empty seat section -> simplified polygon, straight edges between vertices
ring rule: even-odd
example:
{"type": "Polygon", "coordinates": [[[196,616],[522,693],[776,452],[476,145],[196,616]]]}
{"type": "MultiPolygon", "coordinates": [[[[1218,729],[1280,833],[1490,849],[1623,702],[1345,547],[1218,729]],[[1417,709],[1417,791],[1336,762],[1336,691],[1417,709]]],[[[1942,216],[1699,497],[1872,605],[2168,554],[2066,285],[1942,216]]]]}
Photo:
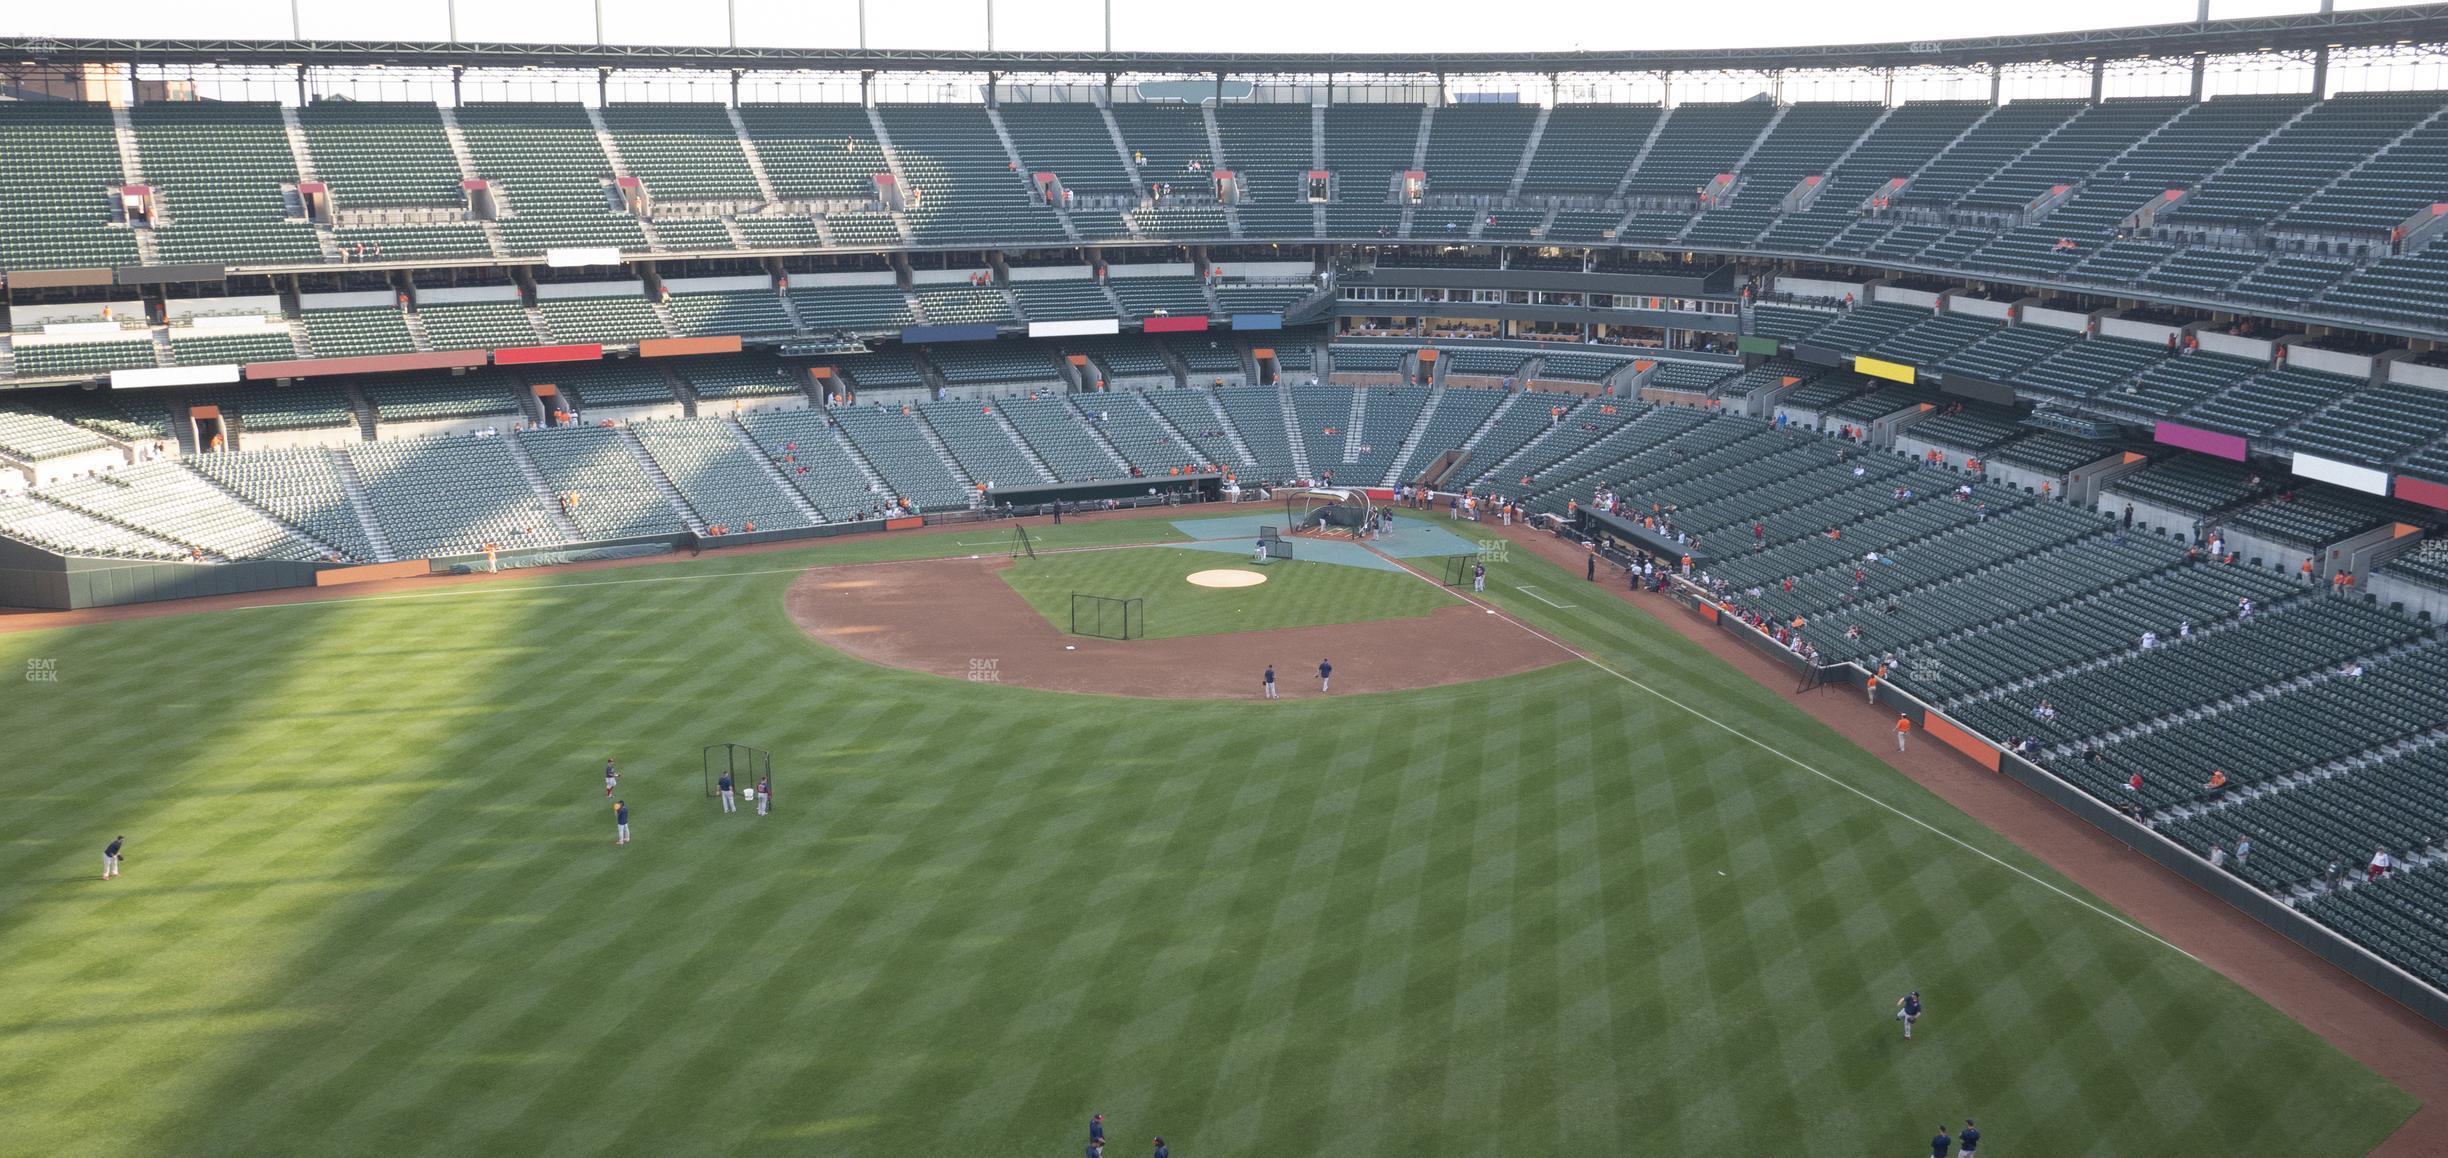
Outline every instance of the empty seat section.
{"type": "Polygon", "coordinates": [[[833,426],[832,414],[820,409],[757,412],[740,416],[744,428],[790,484],[822,512],[828,522],[854,522],[883,517],[895,512],[894,497],[867,476],[853,459],[833,426]]]}
{"type": "Polygon", "coordinates": [[[1224,163],[1243,180],[1246,196],[1240,213],[1245,226],[1263,236],[1311,234],[1306,173],[1314,168],[1312,150],[1312,108],[1306,104],[1227,104],[1214,110],[1224,163]]]}
{"type": "Polygon", "coordinates": [[[1760,136],[1777,109],[1773,103],[1763,99],[1729,103],[1694,102],[1677,105],[1668,115],[1626,188],[1630,194],[1687,197],[1719,174],[1728,172],[1760,136]]]}
{"type": "Polygon", "coordinates": [[[521,431],[515,435],[584,541],[680,534],[688,529],[658,486],[647,475],[621,432],[600,427],[579,426],[521,431]]]}
{"type": "Polygon", "coordinates": [[[647,248],[638,220],[616,209],[608,189],[614,173],[583,107],[568,103],[463,103],[454,113],[479,177],[496,183],[498,196],[507,213],[498,226],[511,255],[530,255],[557,247],[614,247],[633,251],[647,248]]]}
{"type": "Polygon", "coordinates": [[[432,346],[438,350],[450,350],[533,346],[542,342],[523,306],[514,301],[485,301],[420,305],[418,316],[432,346]]]}
{"type": "Polygon", "coordinates": [[[1213,312],[1202,284],[1196,277],[1133,277],[1108,279],[1108,286],[1122,303],[1128,317],[1170,316],[1204,316],[1213,312]]]}
{"type": "Polygon", "coordinates": [[[762,197],[727,109],[721,104],[656,102],[606,105],[600,112],[628,175],[639,177],[654,201],[700,201],[759,202],[762,197]]]}
{"type": "Polygon", "coordinates": [[[220,331],[200,328],[180,327],[168,331],[173,361],[176,365],[193,366],[237,364],[293,360],[299,354],[286,327],[268,327],[239,331],[220,331]]]}
{"type": "Polygon", "coordinates": [[[499,416],[513,421],[520,412],[513,383],[501,371],[481,369],[459,374],[397,374],[369,376],[356,380],[356,389],[374,409],[376,422],[463,420],[499,416]]]}
{"type": "Polygon", "coordinates": [[[894,143],[902,173],[912,188],[903,192],[915,201],[904,210],[917,244],[971,243],[993,245],[1059,244],[1067,239],[1055,210],[1034,201],[1026,176],[1017,170],[981,106],[914,104],[882,104],[875,107],[894,143]]]}
{"type": "Polygon", "coordinates": [[[1095,278],[1076,278],[1014,280],[1009,287],[1021,310],[1031,322],[1113,318],[1117,311],[1100,283],[1095,278]]]}
{"type": "Polygon", "coordinates": [[[629,429],[703,523],[736,532],[811,526],[810,520],[776,484],[761,462],[761,456],[741,440],[738,428],[725,419],[683,418],[633,423],[629,429]]]}
{"type": "Polygon", "coordinates": [[[1835,164],[1812,203],[1800,212],[1778,215],[1756,241],[1763,248],[1791,251],[1811,251],[1825,246],[1849,225],[1857,221],[1865,203],[1893,178],[1910,176],[1991,109],[1987,102],[1927,101],[1899,105],[1865,135],[1840,164],[1835,164]]]}
{"type": "Polygon", "coordinates": [[[452,151],[436,106],[421,102],[379,102],[321,99],[299,108],[296,112],[316,178],[327,185],[336,210],[411,208],[453,210],[466,206],[460,167],[452,151]]]}
{"type": "Polygon", "coordinates": [[[2299,118],[2281,128],[2206,181],[2167,215],[2173,222],[2249,228],[2274,222],[2291,208],[2441,109],[2439,93],[2344,92],[2314,105],[2299,118]]]}
{"type": "Polygon", "coordinates": [[[415,348],[413,337],[400,310],[391,306],[303,309],[300,316],[313,357],[322,358],[374,355],[409,352],[415,348]]]}
{"type": "Polygon", "coordinates": [[[1528,195],[1563,195],[1608,196],[1616,189],[1663,112],[1657,105],[1555,105],[1526,173],[1521,192],[1528,195]]]}
{"type": "Polygon", "coordinates": [[[1728,201],[1704,212],[1685,238],[1694,245],[1740,246],[1749,244],[1764,232],[1784,199],[1807,177],[1823,174],[1834,160],[1853,146],[1886,109],[1878,103],[1810,102],[1791,105],[1739,167],[1739,183],[1728,201]]]}
{"type": "Polygon", "coordinates": [[[618,296],[543,298],[536,306],[557,342],[622,343],[671,335],[645,298],[625,294],[618,296]]]}
{"type": "Polygon", "coordinates": [[[29,343],[20,338],[11,342],[15,376],[21,378],[102,374],[112,370],[154,366],[157,362],[156,348],[151,339],[142,335],[101,341],[72,341],[29,343]]]}
{"type": "Polygon", "coordinates": [[[556,545],[565,541],[555,527],[548,501],[529,484],[503,438],[448,437],[367,443],[349,448],[345,453],[363,484],[367,503],[398,558],[478,554],[490,543],[506,549],[556,545]]]}
{"type": "Polygon", "coordinates": [[[666,302],[677,333],[683,336],[712,335],[778,335],[794,333],[794,327],[777,294],[771,289],[711,292],[674,292],[666,302]]]}
{"type": "Polygon", "coordinates": [[[854,104],[744,102],[737,109],[778,197],[786,201],[873,203],[877,197],[873,178],[890,170],[865,108],[854,104]]]}
{"type": "Polygon", "coordinates": [[[946,382],[956,385],[1047,385],[1059,382],[1060,376],[1048,348],[1026,344],[979,343],[974,345],[940,344],[925,348],[926,359],[937,368],[946,382]]]}
{"type": "Polygon", "coordinates": [[[161,260],[166,263],[288,263],[321,261],[321,250],[313,228],[302,218],[302,203],[293,207],[297,167],[278,104],[251,102],[145,102],[128,109],[147,183],[154,188],[160,219],[154,231],[161,260]]]}
{"type": "Polygon", "coordinates": [[[1099,442],[1062,398],[1004,399],[993,403],[1061,482],[1076,482],[1128,478],[1130,470],[1099,442]]]}
{"type": "Polygon", "coordinates": [[[799,396],[806,397],[802,372],[789,362],[755,354],[736,354],[677,360],[672,367],[699,399],[719,401],[799,396]]]}
{"type": "Polygon", "coordinates": [[[1432,115],[1424,166],[1431,193],[1500,194],[1507,193],[1539,111],[1535,106],[1505,103],[1462,103],[1440,106],[1432,115]]]}
{"type": "Polygon", "coordinates": [[[1328,106],[1324,112],[1325,168],[1334,175],[1336,201],[1356,205],[1375,205],[1392,201],[1396,174],[1412,169],[1423,112],[1422,106],[1403,104],[1348,104],[1328,106]]]}
{"type": "Polygon", "coordinates": [[[378,557],[328,451],[316,447],[191,456],[184,460],[192,470],[340,551],[346,559],[359,562],[378,562],[378,557]]]}
{"type": "Polygon", "coordinates": [[[2345,376],[2290,368],[2263,372],[2244,383],[2182,410],[2178,415],[2185,423],[2225,432],[2251,436],[2265,436],[2325,406],[2361,386],[2362,382],[2345,376]]]}
{"type": "Polygon", "coordinates": [[[100,103],[35,100],[0,101],[0,170],[10,174],[6,189],[0,189],[0,250],[8,269],[107,268],[139,264],[139,254],[133,230],[119,221],[115,190],[125,182],[110,108],[100,103]]]}
{"type": "Polygon", "coordinates": [[[972,490],[967,479],[956,474],[919,431],[914,413],[872,406],[835,407],[832,411],[841,429],[894,491],[923,511],[966,509],[971,504],[972,490]]]}
{"type": "MultiPolygon", "coordinates": [[[[1048,171],[1058,176],[1064,189],[1078,196],[1127,196],[1134,192],[1131,171],[1116,146],[1100,109],[1092,104],[1006,102],[997,111],[1025,169],[1032,175],[1048,171]]],[[[1168,174],[1153,179],[1175,179],[1168,174]]]]}
{"type": "MultiPolygon", "coordinates": [[[[1226,387],[1213,391],[1213,396],[1252,455],[1259,481],[1277,482],[1293,478],[1297,473],[1286,426],[1285,413],[1279,393],[1272,387],[1226,387]]],[[[1190,430],[1183,417],[1169,408],[1179,403],[1168,397],[1159,402],[1185,431],[1190,430]]]]}
{"type": "Polygon", "coordinates": [[[582,362],[534,367],[525,374],[528,384],[550,384],[573,400],[580,413],[602,407],[670,405],[676,398],[656,362],[624,360],[588,363],[582,362]]]}
{"type": "Polygon", "coordinates": [[[1110,113],[1121,136],[1124,155],[1130,156],[1142,180],[1178,183],[1185,189],[1209,189],[1213,164],[1202,111],[1197,106],[1173,103],[1121,102],[1111,106],[1110,113]]]}
{"type": "Polygon", "coordinates": [[[999,287],[936,284],[920,286],[913,293],[920,312],[931,325],[989,323],[1000,324],[1015,322],[1008,300],[999,287]]]}
{"type": "Polygon", "coordinates": [[[1080,399],[1080,410],[1130,464],[1149,476],[1163,475],[1177,469],[1203,469],[1210,462],[1230,462],[1229,450],[1211,454],[1201,453],[1197,446],[1216,425],[1211,419],[1176,436],[1164,425],[1143,394],[1130,392],[1080,399]]]}
{"type": "Polygon", "coordinates": [[[64,555],[167,560],[189,558],[190,548],[27,495],[0,495],[0,534],[64,555]]]}
{"type": "Polygon", "coordinates": [[[870,329],[894,330],[918,324],[917,316],[910,308],[908,297],[898,287],[888,284],[858,285],[792,286],[789,292],[794,309],[811,332],[870,329]]]}

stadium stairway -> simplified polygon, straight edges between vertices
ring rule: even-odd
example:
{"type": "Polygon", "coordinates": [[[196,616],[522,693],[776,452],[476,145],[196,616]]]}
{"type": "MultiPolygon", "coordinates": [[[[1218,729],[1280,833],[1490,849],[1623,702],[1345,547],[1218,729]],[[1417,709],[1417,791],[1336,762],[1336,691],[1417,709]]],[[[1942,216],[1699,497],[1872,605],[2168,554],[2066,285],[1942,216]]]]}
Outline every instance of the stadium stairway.
{"type": "Polygon", "coordinates": [[[842,431],[836,422],[827,421],[827,433],[842,453],[858,470],[867,483],[871,494],[898,497],[862,449],[842,431]]]}
{"type": "Polygon", "coordinates": [[[985,408],[987,415],[1031,467],[1038,471],[1044,481],[1052,482],[1058,480],[1060,476],[1048,462],[1011,422],[1000,403],[985,408]]]}
{"type": "Polygon", "coordinates": [[[755,181],[761,197],[768,206],[781,201],[754,141],[735,104],[725,103],[724,108],[749,171],[755,181]]]}
{"type": "Polygon", "coordinates": [[[1413,456],[1447,393],[1447,388],[1441,385],[1432,388],[1427,403],[1423,405],[1393,457],[1388,464],[1386,474],[1380,485],[1393,485],[1401,478],[1403,470],[1413,456]]]}
{"type": "Polygon", "coordinates": [[[514,437],[499,440],[507,447],[520,474],[543,503],[549,520],[566,542],[580,542],[584,536],[563,508],[559,497],[544,477],[525,445],[520,439],[514,437]]]}
{"type": "Polygon", "coordinates": [[[377,562],[397,562],[399,557],[372,510],[362,478],[345,450],[331,450],[326,452],[341,483],[350,508],[365,531],[368,541],[372,544],[377,562]]]}
{"type": "Polygon", "coordinates": [[[739,442],[749,458],[810,524],[822,524],[830,520],[809,501],[805,494],[785,477],[778,466],[742,423],[738,413],[724,415],[722,420],[725,430],[739,442]]]}
{"type": "Polygon", "coordinates": [[[1213,395],[1202,391],[1201,398],[1217,430],[1221,432],[1232,457],[1228,463],[1213,453],[1214,448],[1186,431],[1143,393],[1134,393],[1131,400],[1139,406],[1176,441],[1200,457],[1226,466],[1237,473],[1255,470],[1256,459],[1213,395]]]}
{"type": "Polygon", "coordinates": [[[1289,385],[1280,381],[1275,386],[1284,431],[1291,454],[1295,472],[1299,477],[1308,478],[1316,477],[1299,424],[1289,385]]]}
{"type": "Polygon", "coordinates": [[[1129,475],[1131,464],[1100,423],[1091,421],[1072,393],[1056,395],[1055,401],[1069,418],[1086,432],[1091,440],[1110,460],[1113,467],[1122,475],[1129,475]]]}
{"type": "Polygon", "coordinates": [[[704,535],[710,530],[678,489],[668,474],[639,441],[630,425],[622,424],[617,427],[620,443],[636,461],[643,476],[651,482],[675,515],[695,534],[704,535]]]}

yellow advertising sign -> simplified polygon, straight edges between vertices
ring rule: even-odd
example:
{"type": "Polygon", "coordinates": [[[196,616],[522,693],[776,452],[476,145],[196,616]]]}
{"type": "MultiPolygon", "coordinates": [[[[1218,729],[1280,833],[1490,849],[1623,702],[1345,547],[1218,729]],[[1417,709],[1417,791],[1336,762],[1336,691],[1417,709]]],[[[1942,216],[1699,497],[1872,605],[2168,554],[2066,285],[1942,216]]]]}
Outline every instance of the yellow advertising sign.
{"type": "Polygon", "coordinates": [[[1911,365],[1887,361],[1870,357],[1857,355],[1854,360],[1854,370],[1861,374],[1895,381],[1906,384],[1914,384],[1916,379],[1916,368],[1911,365]]]}

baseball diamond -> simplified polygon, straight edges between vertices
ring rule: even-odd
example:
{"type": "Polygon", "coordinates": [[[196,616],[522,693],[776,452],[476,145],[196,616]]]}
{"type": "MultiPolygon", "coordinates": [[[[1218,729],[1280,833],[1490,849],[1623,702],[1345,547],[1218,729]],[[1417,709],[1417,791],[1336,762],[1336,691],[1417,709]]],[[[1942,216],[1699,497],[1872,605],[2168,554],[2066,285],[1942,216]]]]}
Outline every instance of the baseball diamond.
{"type": "Polygon", "coordinates": [[[2264,15],[2136,9],[2127,28],[2027,6],[1517,4],[1488,10],[1212,7],[1032,6],[1015,49],[1008,10],[907,0],[925,42],[796,5],[444,12],[416,31],[331,1],[138,3],[0,15],[0,670],[0,1048],[0,1152],[33,1155],[1355,1155],[2160,1155],[2419,1158],[2448,1145],[2448,5],[2310,5],[2264,15]]]}

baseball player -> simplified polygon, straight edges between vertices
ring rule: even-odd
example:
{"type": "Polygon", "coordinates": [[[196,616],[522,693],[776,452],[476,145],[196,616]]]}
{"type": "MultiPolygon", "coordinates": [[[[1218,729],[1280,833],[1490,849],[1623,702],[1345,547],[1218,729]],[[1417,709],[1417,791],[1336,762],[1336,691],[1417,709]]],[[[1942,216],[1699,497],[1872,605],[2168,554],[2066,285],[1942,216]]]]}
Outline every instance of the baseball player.
{"type": "Polygon", "coordinates": [[[1896,1018],[1903,1023],[1905,1040],[1911,1040],[1913,1025],[1922,1013],[1922,1004],[1917,991],[1913,991],[1898,1000],[1896,1018]]]}
{"type": "Polygon", "coordinates": [[[1261,538],[1256,541],[1253,562],[1262,564],[1265,560],[1266,552],[1265,540],[1261,538]]]}
{"type": "Polygon", "coordinates": [[[761,777],[756,789],[758,806],[757,814],[761,816],[768,814],[771,796],[770,781],[769,775],[761,777]]]}
{"type": "Polygon", "coordinates": [[[1483,563],[1474,563],[1473,570],[1473,589],[1475,593],[1484,593],[1486,570],[1483,563]]]}
{"type": "Polygon", "coordinates": [[[1912,726],[1908,715],[1900,715],[1894,727],[1896,743],[1900,753],[1906,751],[1907,741],[1912,726]]]}
{"type": "Polygon", "coordinates": [[[1273,665],[1269,664],[1265,670],[1263,678],[1263,692],[1264,698],[1272,699],[1280,698],[1277,691],[1276,671],[1273,665]]]}
{"type": "Polygon", "coordinates": [[[1322,693],[1330,691],[1330,679],[1332,667],[1330,662],[1322,659],[1318,667],[1322,693]]]}
{"type": "Polygon", "coordinates": [[[1932,1153],[1932,1158],[1948,1158],[1952,1140],[1942,1124],[1937,1133],[1931,1141],[1932,1153]]]}
{"type": "Polygon", "coordinates": [[[105,869],[102,879],[112,879],[120,875],[121,852],[125,836],[119,835],[107,846],[104,852],[105,869]]]}
{"type": "Polygon", "coordinates": [[[1982,1135],[1972,1119],[1966,1118],[1964,1127],[1958,1135],[1959,1147],[1959,1154],[1967,1158],[1974,1155],[1982,1135]]]}
{"type": "Polygon", "coordinates": [[[718,787],[723,813],[737,812],[733,777],[728,770],[719,778],[718,787]]]}
{"type": "Polygon", "coordinates": [[[605,793],[607,798],[612,797],[618,785],[618,776],[614,761],[607,757],[604,771],[605,793]]]}
{"type": "Polygon", "coordinates": [[[617,829],[616,844],[624,845],[630,842],[629,812],[624,800],[616,800],[614,809],[617,829]]]}

